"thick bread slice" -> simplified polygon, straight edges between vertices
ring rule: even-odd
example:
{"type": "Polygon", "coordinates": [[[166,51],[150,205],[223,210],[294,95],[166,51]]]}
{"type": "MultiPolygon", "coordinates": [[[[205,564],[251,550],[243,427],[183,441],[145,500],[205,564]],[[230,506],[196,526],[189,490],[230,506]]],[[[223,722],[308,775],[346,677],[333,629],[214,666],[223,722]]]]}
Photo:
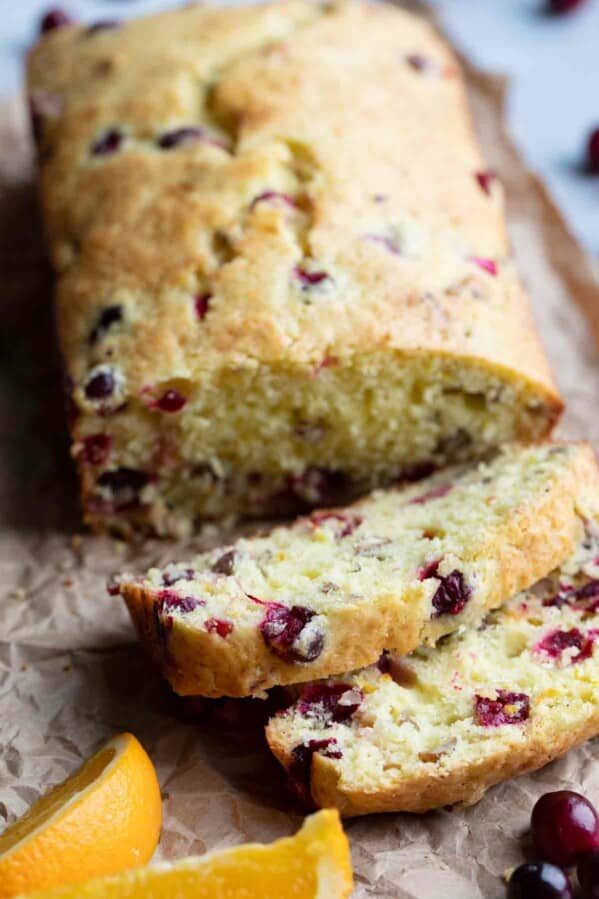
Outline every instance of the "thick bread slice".
{"type": "Polygon", "coordinates": [[[491,461],[474,466],[449,469],[416,485],[377,492],[349,508],[321,511],[262,537],[238,540],[234,545],[207,552],[187,563],[170,565],[137,579],[125,575],[118,584],[144,644],[177,692],[210,696],[255,694],[273,685],[301,682],[373,664],[385,648],[404,654],[463,625],[478,623],[484,614],[562,563],[574,550],[584,529],[580,511],[583,494],[597,499],[599,476],[591,449],[584,445],[547,445],[506,448],[491,461]]]}
{"type": "Polygon", "coordinates": [[[385,811],[421,812],[455,802],[471,804],[479,800],[488,787],[510,777],[538,768],[599,732],[599,526],[588,521],[585,539],[568,563],[488,616],[481,628],[460,630],[434,648],[417,650],[405,659],[385,654],[378,664],[341,678],[304,686],[297,704],[270,720],[267,730],[269,746],[289,772],[297,791],[322,806],[335,806],[346,816],[385,811]]]}

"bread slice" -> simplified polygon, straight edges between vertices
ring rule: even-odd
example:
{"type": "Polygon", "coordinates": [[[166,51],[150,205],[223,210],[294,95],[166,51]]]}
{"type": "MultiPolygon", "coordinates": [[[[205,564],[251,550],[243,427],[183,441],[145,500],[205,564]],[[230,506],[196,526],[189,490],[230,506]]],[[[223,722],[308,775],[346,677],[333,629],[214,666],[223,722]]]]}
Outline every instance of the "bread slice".
{"type": "Polygon", "coordinates": [[[414,485],[377,492],[350,507],[319,511],[270,533],[202,554],[190,562],[170,565],[139,578],[121,577],[117,589],[125,599],[143,642],[177,692],[210,696],[255,694],[271,686],[311,680],[373,663],[384,649],[405,653],[465,624],[476,624],[486,612],[553,569],[572,553],[582,534],[584,509],[597,503],[599,476],[592,452],[586,445],[547,445],[506,448],[489,462],[449,469],[414,485]]]}
{"type": "Polygon", "coordinates": [[[305,686],[296,705],[272,718],[266,730],[270,748],[288,771],[297,792],[320,806],[337,807],[346,816],[385,811],[421,812],[455,802],[471,804],[479,800],[487,788],[510,777],[538,768],[599,732],[599,526],[588,521],[584,540],[568,562],[530,589],[515,596],[501,610],[492,612],[479,628],[461,629],[433,648],[417,650],[404,659],[385,653],[377,664],[353,674],[305,686]]]}
{"type": "Polygon", "coordinates": [[[57,276],[57,323],[67,377],[73,457],[78,461],[86,520],[96,529],[186,534],[201,520],[231,515],[264,517],[346,502],[424,463],[439,466],[475,459],[504,442],[540,440],[549,433],[562,408],[508,244],[502,185],[483,160],[471,124],[464,81],[456,58],[427,22],[390,3],[281,1],[268,4],[195,4],[106,28],[75,25],[46,33],[29,56],[28,85],[38,147],[45,224],[57,276]]]}

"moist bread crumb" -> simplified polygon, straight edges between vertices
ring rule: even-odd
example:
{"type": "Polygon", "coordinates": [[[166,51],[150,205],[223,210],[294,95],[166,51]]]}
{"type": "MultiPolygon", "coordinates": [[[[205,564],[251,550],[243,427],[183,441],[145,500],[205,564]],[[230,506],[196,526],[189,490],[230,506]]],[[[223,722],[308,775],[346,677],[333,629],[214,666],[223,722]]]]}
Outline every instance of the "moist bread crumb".
{"type": "Polygon", "coordinates": [[[178,693],[211,696],[256,694],[276,684],[291,684],[350,670],[376,661],[385,648],[402,654],[465,625],[476,626],[489,608],[494,608],[550,571],[571,555],[584,532],[586,520],[599,508],[599,476],[592,451],[587,445],[546,444],[532,447],[508,446],[489,462],[453,467],[411,486],[379,491],[352,506],[318,511],[263,536],[246,539],[149,572],[143,577],[122,576],[110,590],[123,595],[146,649],[178,693]]]}
{"type": "Polygon", "coordinates": [[[272,718],[266,730],[270,748],[288,771],[294,788],[303,800],[338,809],[345,816],[387,811],[422,812],[451,803],[473,804],[495,783],[540,767],[599,732],[599,529],[596,521],[589,522],[580,547],[563,566],[489,615],[479,628],[460,629],[434,648],[422,648],[402,659],[386,653],[377,664],[358,672],[303,686],[296,704],[272,718]]]}

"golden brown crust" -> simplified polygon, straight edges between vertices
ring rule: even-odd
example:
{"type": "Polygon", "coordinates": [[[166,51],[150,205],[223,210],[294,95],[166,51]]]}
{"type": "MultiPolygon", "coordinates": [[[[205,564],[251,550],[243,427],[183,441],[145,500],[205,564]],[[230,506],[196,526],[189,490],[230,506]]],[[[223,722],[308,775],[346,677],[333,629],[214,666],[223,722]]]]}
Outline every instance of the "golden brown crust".
{"type": "MultiPolygon", "coordinates": [[[[497,179],[478,180],[485,167],[472,133],[464,87],[455,58],[424,21],[390,6],[354,3],[324,4],[290,0],[268,6],[228,9],[191,6],[92,34],[79,27],[60,29],[44,37],[29,58],[29,88],[38,118],[44,208],[58,279],[58,329],[79,418],[73,424],[74,454],[79,458],[88,520],[96,526],[145,527],[168,534],[192,525],[195,513],[211,516],[238,510],[234,501],[202,499],[192,511],[170,490],[167,474],[187,480],[194,464],[217,458],[217,469],[244,468],[228,435],[190,437],[209,395],[232,405],[254,373],[283,372],[305,393],[322,365],[392,368],[425,357],[454,362],[470,382],[480,373],[515,391],[514,404],[538,411],[537,420],[518,423],[505,439],[540,438],[550,430],[562,407],[531,320],[529,306],[510,259],[504,225],[502,191],[497,179]],[[111,466],[149,470],[156,494],[139,507],[124,502],[116,510],[95,487],[100,468],[82,460],[81,440],[98,431],[111,436],[111,466]],[[85,396],[84,386],[99,363],[117,366],[124,406],[109,415],[85,396]],[[158,393],[172,386],[189,395],[188,407],[172,418],[149,410],[158,393]],[[159,147],[162,134],[178,127],[204,128],[204,136],[169,149],[159,147]],[[122,322],[98,340],[90,340],[102,309],[116,304],[122,309],[122,322]],[[297,268],[328,275],[312,294],[297,278],[297,268]],[[117,151],[99,154],[92,148],[115,128],[120,136],[117,151]],[[198,321],[193,298],[211,294],[209,313],[198,321]],[[224,399],[222,373],[239,378],[224,399]],[[273,190],[280,199],[254,202],[273,190]]],[[[331,465],[324,448],[304,447],[305,465],[331,465]]],[[[282,437],[265,426],[254,436],[267,448],[282,437]]],[[[247,513],[247,489],[228,484],[229,493],[247,513]]],[[[272,469],[297,474],[284,450],[272,469]]],[[[238,442],[252,440],[250,422],[238,442]]],[[[330,395],[325,410],[335,411],[335,395],[330,395]]],[[[369,469],[368,460],[360,460],[362,478],[369,469]]]]}
{"type": "Polygon", "coordinates": [[[291,2],[267,7],[216,11],[197,6],[137,21],[87,39],[78,28],[50,34],[31,54],[29,70],[30,87],[59,93],[66,105],[47,135],[49,157],[43,162],[44,196],[56,264],[64,273],[59,292],[59,319],[63,349],[77,379],[87,370],[90,352],[86,345],[90,310],[117,290],[143,298],[135,328],[120,338],[119,353],[132,394],[148,384],[172,378],[175,370],[194,378],[221,366],[223,359],[287,360],[301,365],[320,361],[326,353],[346,355],[382,345],[406,350],[430,349],[494,363],[532,378],[555,399],[553,384],[528,319],[528,308],[508,258],[500,188],[489,196],[476,182],[483,163],[471,131],[463,83],[452,55],[424,22],[392,7],[344,4],[324,16],[316,4],[291,2]],[[282,169],[301,167],[288,145],[300,141],[316,168],[310,241],[316,259],[324,258],[353,276],[365,294],[377,283],[376,296],[367,304],[336,299],[325,307],[281,310],[276,279],[303,258],[279,208],[254,207],[252,223],[233,265],[215,266],[190,223],[201,222],[207,233],[236,226],[254,187],[282,169]],[[372,193],[384,186],[396,210],[409,208],[430,232],[414,265],[398,269],[395,258],[338,229],[340,220],[363,222],[372,213],[372,193]],[[151,141],[171,122],[195,123],[204,116],[220,122],[235,122],[236,156],[199,141],[177,153],[157,152],[151,141]],[[176,314],[177,292],[189,290],[197,270],[215,269],[222,295],[200,336],[190,332],[191,315],[176,314]],[[120,124],[136,137],[127,151],[89,160],[92,137],[120,124]],[[496,260],[504,269],[494,278],[468,260],[467,255],[496,260]],[[414,48],[434,66],[430,74],[419,74],[405,58],[414,48]],[[455,290],[463,278],[481,294],[474,298],[455,290]],[[404,123],[400,158],[392,117],[404,123]],[[442,309],[416,299],[424,292],[434,294],[442,309]],[[208,81],[213,86],[210,112],[202,95],[208,81]],[[78,245],[68,265],[63,261],[71,244],[78,245]],[[444,135],[444,141],[431,140],[431,126],[444,135]],[[341,61],[347,68],[346,78],[338,78],[341,61]],[[94,75],[103,62],[107,74],[94,75]]]}
{"type": "Polygon", "coordinates": [[[146,651],[176,692],[182,695],[200,695],[210,697],[231,696],[240,697],[255,694],[276,685],[299,683],[352,667],[370,663],[380,655],[384,632],[391,639],[413,647],[419,643],[418,635],[423,614],[424,595],[415,596],[410,618],[399,619],[396,610],[379,605],[364,605],[357,616],[350,610],[335,610],[327,616],[328,627],[332,636],[330,648],[311,663],[285,662],[268,648],[258,628],[237,629],[224,640],[216,640],[214,635],[200,629],[190,629],[174,626],[164,640],[155,624],[154,610],[157,593],[131,583],[122,585],[121,591],[146,651]],[[365,636],[358,644],[355,637],[358,630],[365,636]]]}
{"type": "MultiPolygon", "coordinates": [[[[496,608],[514,594],[528,587],[560,564],[572,553],[582,534],[580,502],[582,495],[599,495],[599,474],[592,449],[586,444],[575,449],[570,462],[532,501],[522,505],[472,548],[471,560],[485,559],[493,566],[494,578],[487,584],[483,603],[467,605],[459,620],[447,615],[431,620],[421,583],[405,587],[406,602],[399,607],[394,596],[370,598],[361,602],[332,608],[327,613],[327,645],[321,655],[309,663],[285,662],[270,650],[256,626],[237,628],[223,641],[199,627],[190,627],[176,618],[167,634],[157,626],[154,613],[159,591],[124,578],[120,588],[145,648],[177,693],[185,695],[223,696],[244,696],[257,693],[275,685],[299,683],[366,666],[376,661],[384,648],[403,654],[424,643],[433,642],[459,625],[471,625],[479,622],[487,609],[496,608]]],[[[359,510],[359,502],[350,508],[359,510]]]]}
{"type": "MultiPolygon", "coordinates": [[[[343,787],[339,779],[339,772],[331,761],[319,754],[313,755],[310,786],[312,796],[317,806],[325,808],[336,807],[344,818],[378,812],[400,811],[421,813],[444,806],[459,803],[470,805],[478,802],[488,788],[505,780],[540,768],[577,746],[599,734],[599,708],[593,713],[576,727],[548,731],[545,722],[532,723],[524,744],[503,747],[493,756],[442,772],[438,769],[424,772],[417,777],[408,778],[402,783],[398,781],[388,790],[343,787]]],[[[292,761],[286,745],[278,740],[276,734],[267,729],[267,738],[271,749],[277,758],[287,767],[292,761]]]]}

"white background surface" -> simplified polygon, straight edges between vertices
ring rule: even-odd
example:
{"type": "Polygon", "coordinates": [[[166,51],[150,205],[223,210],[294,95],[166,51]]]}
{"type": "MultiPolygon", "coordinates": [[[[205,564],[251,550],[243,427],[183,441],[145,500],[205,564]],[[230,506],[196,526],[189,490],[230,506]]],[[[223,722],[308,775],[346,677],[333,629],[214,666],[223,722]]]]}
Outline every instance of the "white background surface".
{"type": "MultiPolygon", "coordinates": [[[[561,208],[574,232],[595,258],[599,259],[599,176],[591,177],[580,172],[580,167],[588,132],[599,125],[599,0],[589,0],[570,15],[548,16],[539,12],[545,0],[431,0],[456,44],[480,67],[508,74],[511,78],[509,109],[510,127],[530,166],[541,174],[561,208]]],[[[35,36],[40,15],[49,6],[60,5],[78,17],[90,21],[101,18],[130,16],[175,5],[174,0],[62,0],[57,5],[50,0],[0,0],[0,94],[6,95],[17,90],[21,81],[23,53],[35,36]]]]}

